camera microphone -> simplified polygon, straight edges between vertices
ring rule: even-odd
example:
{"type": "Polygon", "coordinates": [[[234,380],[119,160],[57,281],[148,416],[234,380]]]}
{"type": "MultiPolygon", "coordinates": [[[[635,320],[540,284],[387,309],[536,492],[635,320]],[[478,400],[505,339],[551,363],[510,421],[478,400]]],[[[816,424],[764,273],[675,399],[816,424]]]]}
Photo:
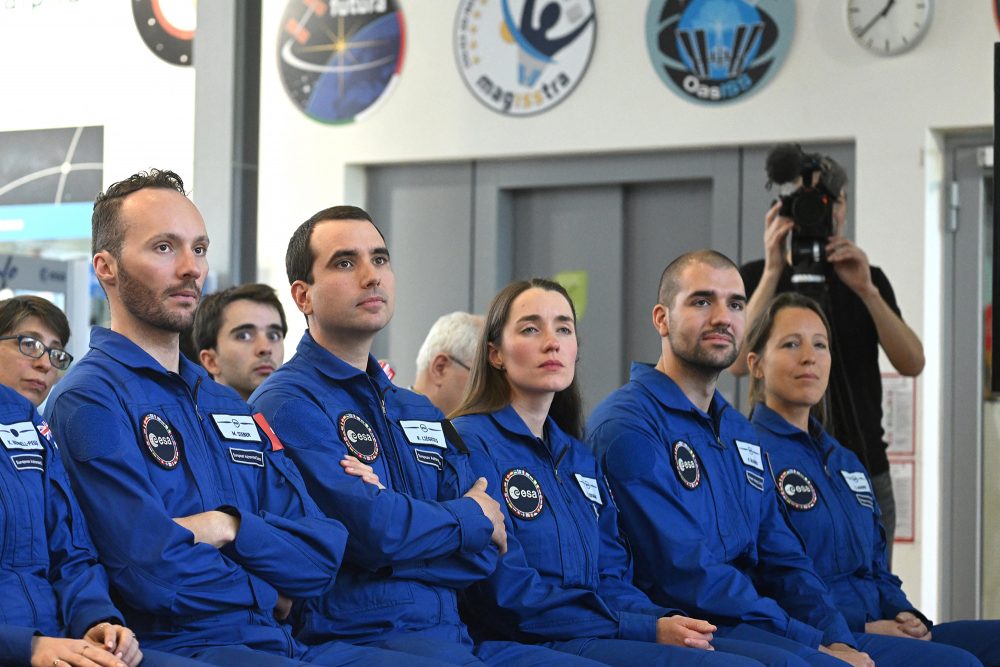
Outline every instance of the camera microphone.
{"type": "Polygon", "coordinates": [[[768,154],[766,160],[766,170],[769,180],[766,187],[770,188],[772,184],[782,184],[790,182],[801,175],[804,155],[801,147],[797,144],[788,143],[776,145],[768,154]]]}

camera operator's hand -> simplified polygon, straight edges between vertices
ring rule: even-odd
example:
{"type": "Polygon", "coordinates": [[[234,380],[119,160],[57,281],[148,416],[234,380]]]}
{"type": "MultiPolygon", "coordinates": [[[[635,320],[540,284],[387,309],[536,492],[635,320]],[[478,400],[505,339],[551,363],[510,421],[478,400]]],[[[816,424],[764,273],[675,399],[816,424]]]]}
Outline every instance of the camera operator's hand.
{"type": "Polygon", "coordinates": [[[788,236],[794,226],[794,222],[791,218],[780,216],[781,201],[779,199],[768,211],[765,218],[764,244],[765,250],[765,264],[764,271],[780,275],[786,265],[785,243],[788,236]]]}
{"type": "Polygon", "coordinates": [[[849,239],[839,236],[831,237],[826,247],[827,260],[833,267],[839,279],[860,297],[872,296],[878,292],[872,281],[870,265],[866,254],[849,239]]]}

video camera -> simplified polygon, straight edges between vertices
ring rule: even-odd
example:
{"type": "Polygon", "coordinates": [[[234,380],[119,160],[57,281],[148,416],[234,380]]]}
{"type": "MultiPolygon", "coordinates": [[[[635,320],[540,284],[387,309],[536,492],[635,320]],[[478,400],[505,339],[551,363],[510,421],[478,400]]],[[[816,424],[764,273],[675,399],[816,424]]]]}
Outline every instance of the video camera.
{"type": "Polygon", "coordinates": [[[829,237],[836,232],[833,217],[833,207],[847,181],[846,174],[841,166],[829,156],[807,153],[797,144],[781,144],[774,147],[766,157],[766,167],[769,189],[773,184],[786,185],[801,177],[801,185],[789,194],[780,195],[781,207],[779,214],[794,220],[790,246],[793,271],[792,282],[797,285],[824,284],[826,259],[825,248],[829,237]]]}

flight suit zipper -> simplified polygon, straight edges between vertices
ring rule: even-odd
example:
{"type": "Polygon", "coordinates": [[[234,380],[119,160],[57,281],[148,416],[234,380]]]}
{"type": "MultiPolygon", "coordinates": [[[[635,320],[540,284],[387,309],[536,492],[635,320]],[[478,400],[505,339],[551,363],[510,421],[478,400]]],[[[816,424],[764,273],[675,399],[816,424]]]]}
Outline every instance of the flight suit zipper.
{"type": "Polygon", "coordinates": [[[400,453],[396,445],[396,440],[393,435],[392,427],[389,422],[384,395],[372,378],[366,372],[365,376],[380,406],[382,423],[386,441],[385,446],[387,450],[392,446],[392,464],[386,464],[391,475],[395,469],[394,489],[399,492],[410,493],[402,465],[400,453]]]}

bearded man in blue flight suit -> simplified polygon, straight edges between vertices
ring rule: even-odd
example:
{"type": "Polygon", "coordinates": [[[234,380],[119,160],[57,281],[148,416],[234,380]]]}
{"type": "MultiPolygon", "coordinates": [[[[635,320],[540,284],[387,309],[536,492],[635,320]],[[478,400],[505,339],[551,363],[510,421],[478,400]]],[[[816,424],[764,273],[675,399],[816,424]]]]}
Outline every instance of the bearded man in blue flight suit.
{"type": "Polygon", "coordinates": [[[318,595],[333,585],[347,538],[344,526],[323,516],[306,493],[301,478],[262,416],[252,414],[234,390],[213,382],[203,369],[179,355],[179,334],[191,325],[207,270],[208,239],[201,215],[185,195],[182,180],[173,172],[153,170],[112,185],[95,202],[93,221],[93,268],[110,301],[111,329],[93,328],[90,349],[49,398],[46,411],[98,549],[128,619],[146,645],[220,665],[397,664],[404,656],[337,643],[308,648],[293,639],[289,628],[278,621],[287,615],[291,600],[318,595]]]}
{"type": "Polygon", "coordinates": [[[658,604],[683,608],[718,625],[717,636],[753,640],[746,623],[762,642],[786,648],[814,665],[842,664],[871,665],[871,658],[854,647],[858,644],[798,541],[776,509],[773,486],[765,483],[764,460],[752,426],[714,389],[719,373],[733,362],[744,333],[745,292],[737,267],[727,257],[711,250],[685,254],[667,267],[660,281],[658,304],[653,308],[653,323],[661,337],[661,356],[656,366],[632,365],[630,382],[610,395],[592,414],[587,425],[588,440],[600,460],[619,508],[622,527],[635,552],[635,582],[658,604]]]}
{"type": "Polygon", "coordinates": [[[395,301],[394,276],[384,238],[366,211],[350,205],[321,210],[294,231],[285,258],[293,299],[309,325],[294,357],[264,382],[251,397],[251,404],[266,416],[302,472],[311,495],[327,515],[345,523],[350,535],[340,575],[332,591],[295,609],[299,638],[308,643],[340,636],[356,643],[429,656],[457,664],[597,664],[541,647],[498,641],[474,646],[458,613],[456,591],[491,574],[506,544],[503,513],[486,491],[486,481],[474,479],[464,447],[443,415],[426,398],[392,384],[370,352],[375,335],[391,320],[395,301]],[[385,486],[367,483],[358,476],[358,462],[370,467],[385,486]]]}

